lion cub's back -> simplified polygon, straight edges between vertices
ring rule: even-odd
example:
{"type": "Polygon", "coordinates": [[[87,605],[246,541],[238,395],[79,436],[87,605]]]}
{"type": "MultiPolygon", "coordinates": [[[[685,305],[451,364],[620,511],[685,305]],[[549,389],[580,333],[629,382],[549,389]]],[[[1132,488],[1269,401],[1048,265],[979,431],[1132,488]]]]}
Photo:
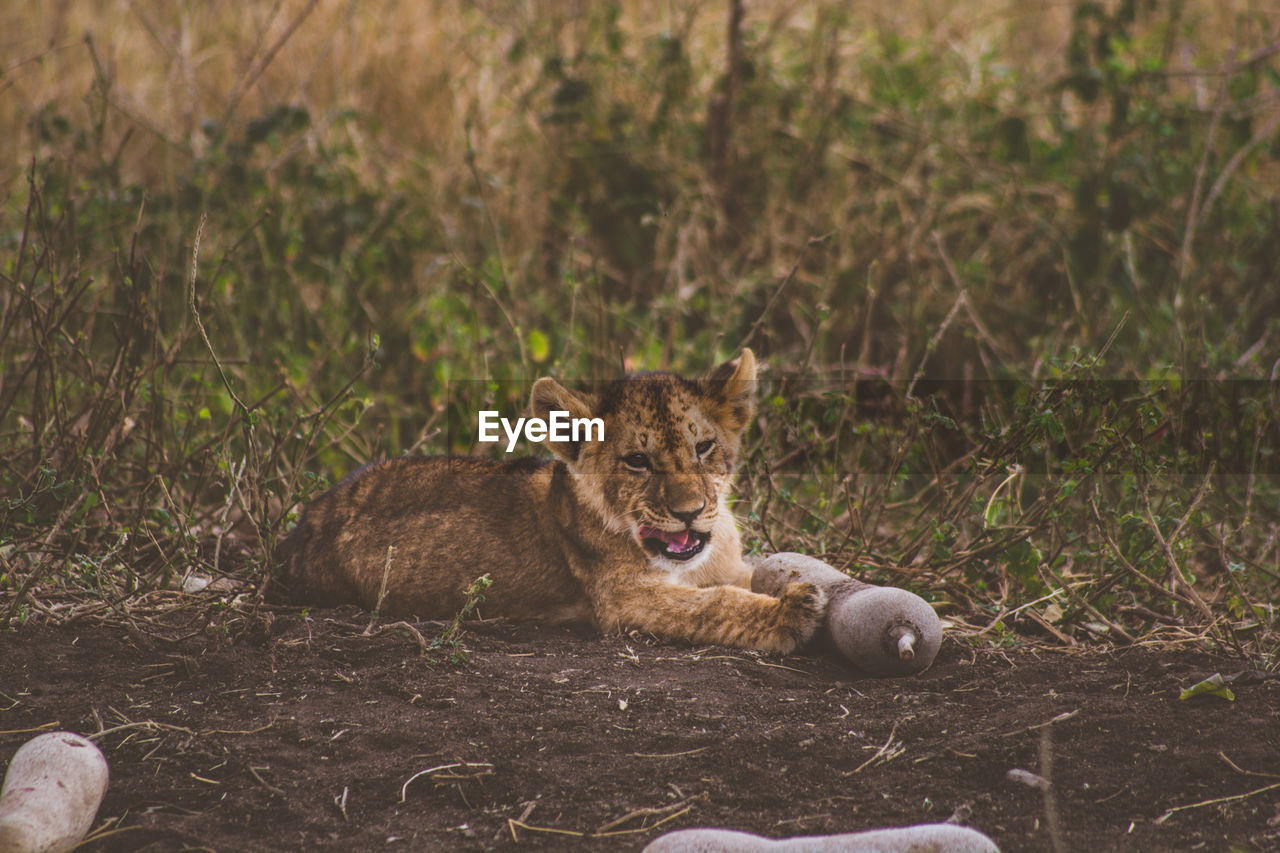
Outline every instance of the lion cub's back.
{"type": "Polygon", "coordinates": [[[279,555],[290,597],[296,602],[331,606],[350,602],[375,610],[392,547],[386,597],[380,609],[386,615],[429,619],[450,617],[462,606],[469,583],[480,574],[489,574],[492,582],[481,614],[536,618],[547,616],[541,610],[581,596],[557,549],[544,508],[554,465],[534,458],[506,462],[470,457],[404,457],[367,464],[307,505],[296,527],[281,545],[279,555]]]}

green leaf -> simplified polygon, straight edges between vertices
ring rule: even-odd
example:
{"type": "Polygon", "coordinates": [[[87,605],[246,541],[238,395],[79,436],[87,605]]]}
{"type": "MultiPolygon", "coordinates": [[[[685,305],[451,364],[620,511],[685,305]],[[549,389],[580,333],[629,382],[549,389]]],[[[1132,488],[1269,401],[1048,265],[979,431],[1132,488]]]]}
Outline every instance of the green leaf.
{"type": "Polygon", "coordinates": [[[1022,540],[1009,547],[1004,554],[1006,561],[1006,567],[1010,574],[1016,575],[1026,581],[1037,580],[1036,571],[1044,561],[1043,553],[1028,540],[1022,540]]]}
{"type": "Polygon", "coordinates": [[[539,330],[536,329],[529,332],[528,339],[528,345],[530,358],[536,363],[542,363],[549,357],[550,343],[546,335],[539,330]]]}
{"type": "Polygon", "coordinates": [[[1219,672],[1190,687],[1181,691],[1179,699],[1184,700],[1204,695],[1214,695],[1229,701],[1235,701],[1235,696],[1232,690],[1227,686],[1223,677],[1219,672]]]}

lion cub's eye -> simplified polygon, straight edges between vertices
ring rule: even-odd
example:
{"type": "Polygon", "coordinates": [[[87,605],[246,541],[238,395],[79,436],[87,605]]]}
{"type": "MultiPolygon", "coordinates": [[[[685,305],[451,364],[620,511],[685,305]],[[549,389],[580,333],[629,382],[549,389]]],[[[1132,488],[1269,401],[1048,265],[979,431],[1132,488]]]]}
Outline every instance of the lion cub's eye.
{"type": "Polygon", "coordinates": [[[623,457],[622,461],[624,465],[633,470],[648,470],[651,466],[650,461],[644,453],[636,452],[623,457]]]}
{"type": "Polygon", "coordinates": [[[694,447],[699,458],[704,457],[711,451],[715,444],[714,440],[709,439],[700,442],[694,447]]]}

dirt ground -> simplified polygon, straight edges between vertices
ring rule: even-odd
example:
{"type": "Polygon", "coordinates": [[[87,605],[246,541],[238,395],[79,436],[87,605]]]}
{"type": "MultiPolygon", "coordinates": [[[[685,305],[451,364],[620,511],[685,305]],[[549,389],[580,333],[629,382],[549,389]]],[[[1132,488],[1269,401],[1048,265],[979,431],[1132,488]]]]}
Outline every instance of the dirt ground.
{"type": "MultiPolygon", "coordinates": [[[[827,654],[780,658],[726,649],[677,647],[640,636],[611,637],[501,622],[470,624],[464,638],[465,660],[451,663],[448,648],[424,657],[410,631],[393,626],[363,637],[367,615],[346,611],[281,612],[255,629],[173,631],[173,638],[91,624],[26,628],[0,637],[0,762],[38,731],[63,728],[97,736],[111,764],[112,780],[98,819],[96,850],[393,850],[480,849],[637,850],[666,830],[697,826],[737,828],[779,838],[955,819],[989,834],[1006,851],[1053,850],[1055,831],[1062,851],[1280,850],[1280,680],[1229,657],[1176,649],[1058,651],[976,649],[949,637],[932,669],[911,679],[875,680],[861,677],[827,654]],[[1179,691],[1216,672],[1233,677],[1234,703],[1213,696],[1179,701],[1179,691]],[[1008,778],[1012,768],[1051,779],[1047,789],[1008,778]]],[[[425,622],[417,627],[429,641],[441,628],[425,622]]]]}

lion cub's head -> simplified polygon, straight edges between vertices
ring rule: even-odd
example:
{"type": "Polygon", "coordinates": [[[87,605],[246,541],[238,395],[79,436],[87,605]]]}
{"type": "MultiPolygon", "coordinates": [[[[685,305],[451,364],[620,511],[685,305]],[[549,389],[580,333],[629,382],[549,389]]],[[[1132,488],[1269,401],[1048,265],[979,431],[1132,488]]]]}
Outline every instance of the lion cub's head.
{"type": "Polygon", "coordinates": [[[694,380],[668,373],[640,373],[617,378],[596,394],[570,391],[551,378],[538,379],[533,388],[531,406],[534,415],[547,420],[551,411],[567,411],[572,418],[601,418],[605,424],[603,441],[547,442],[572,471],[578,496],[597,511],[606,530],[634,537],[657,567],[690,571],[708,558],[717,546],[737,548],[736,531],[726,504],[739,449],[740,436],[754,413],[755,358],[748,348],[739,357],[694,380]]]}

